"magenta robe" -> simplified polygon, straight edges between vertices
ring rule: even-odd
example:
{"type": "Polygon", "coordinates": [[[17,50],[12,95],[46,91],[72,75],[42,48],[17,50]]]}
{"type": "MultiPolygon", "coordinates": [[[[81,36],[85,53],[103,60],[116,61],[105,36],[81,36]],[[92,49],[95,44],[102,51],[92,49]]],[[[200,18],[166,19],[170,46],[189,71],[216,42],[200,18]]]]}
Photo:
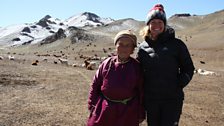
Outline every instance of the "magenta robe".
{"type": "Polygon", "coordinates": [[[142,83],[143,78],[140,69],[139,62],[132,58],[126,63],[120,63],[116,62],[117,60],[117,56],[106,59],[100,66],[95,75],[93,81],[89,94],[88,104],[88,108],[90,111],[90,115],[87,122],[87,126],[139,126],[139,120],[143,120],[145,118],[145,114],[144,109],[142,103],[143,91],[142,87],[143,81],[142,83]],[[127,102],[127,104],[116,102],[111,101],[105,98],[105,96],[110,99],[115,100],[121,100],[129,98],[133,98],[127,102]]]}

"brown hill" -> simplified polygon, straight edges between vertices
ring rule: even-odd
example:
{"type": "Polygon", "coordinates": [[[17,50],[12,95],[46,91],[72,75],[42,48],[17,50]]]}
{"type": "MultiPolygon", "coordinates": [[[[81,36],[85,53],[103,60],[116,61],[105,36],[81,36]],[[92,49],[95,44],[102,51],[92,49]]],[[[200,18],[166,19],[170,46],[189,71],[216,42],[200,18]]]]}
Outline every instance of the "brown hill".
{"type": "MultiPolygon", "coordinates": [[[[49,126],[56,125],[76,125],[81,126],[85,124],[89,114],[87,107],[88,90],[96,70],[88,70],[81,66],[84,62],[85,58],[92,58],[91,61],[98,61],[97,57],[106,57],[114,52],[113,38],[116,33],[123,29],[134,29],[137,34],[144,25],[144,22],[133,20],[135,19],[123,19],[104,26],[102,26],[89,30],[74,29],[72,35],[50,43],[29,45],[10,48],[0,48],[0,125],[14,126],[15,125],[23,126],[32,125],[45,125],[49,126]],[[60,62],[58,58],[67,60],[67,64],[60,62]],[[33,61],[37,64],[32,65],[33,61]],[[7,59],[10,54],[11,58],[7,59]]],[[[177,37],[181,39],[187,44],[193,59],[193,61],[197,69],[199,68],[215,72],[215,75],[205,76],[195,74],[190,84],[185,88],[186,96],[184,104],[183,113],[180,121],[180,125],[185,126],[218,126],[223,125],[224,121],[224,60],[224,10],[207,15],[199,16],[176,16],[169,19],[168,24],[175,28],[177,37]]],[[[143,122],[142,126],[146,126],[146,122],[143,122]]],[[[139,36],[139,42],[142,40],[139,36]]]]}

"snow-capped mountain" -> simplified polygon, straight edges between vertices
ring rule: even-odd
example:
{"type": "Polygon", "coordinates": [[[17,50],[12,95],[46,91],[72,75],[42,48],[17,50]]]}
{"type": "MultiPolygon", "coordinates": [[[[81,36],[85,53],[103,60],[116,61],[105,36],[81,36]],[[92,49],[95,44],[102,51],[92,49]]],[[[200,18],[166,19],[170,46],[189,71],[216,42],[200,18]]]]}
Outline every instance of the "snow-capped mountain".
{"type": "Polygon", "coordinates": [[[57,32],[59,28],[66,29],[67,26],[64,25],[63,22],[58,19],[52,18],[51,16],[47,15],[36,23],[27,24],[23,24],[13,25],[3,28],[0,29],[0,45],[11,46],[21,45],[31,43],[33,44],[38,42],[51,35],[57,32]]]}
{"type": "Polygon", "coordinates": [[[113,22],[114,20],[110,18],[102,18],[93,13],[87,12],[86,12],[73,16],[66,20],[65,21],[64,23],[68,25],[69,26],[81,27],[90,26],[95,27],[107,24],[113,22]]]}
{"type": "Polygon", "coordinates": [[[51,16],[47,15],[43,18],[37,22],[28,24],[22,24],[7,26],[9,27],[0,28],[0,46],[15,46],[29,44],[34,44],[40,42],[49,36],[51,36],[58,32],[61,29],[63,29],[65,33],[64,34],[68,36],[69,34],[69,27],[76,27],[80,28],[89,27],[95,27],[107,24],[112,22],[115,20],[108,18],[101,18],[95,14],[87,12],[70,17],[69,19],[68,19],[64,21],[61,20],[56,18],[52,18],[51,16]]]}

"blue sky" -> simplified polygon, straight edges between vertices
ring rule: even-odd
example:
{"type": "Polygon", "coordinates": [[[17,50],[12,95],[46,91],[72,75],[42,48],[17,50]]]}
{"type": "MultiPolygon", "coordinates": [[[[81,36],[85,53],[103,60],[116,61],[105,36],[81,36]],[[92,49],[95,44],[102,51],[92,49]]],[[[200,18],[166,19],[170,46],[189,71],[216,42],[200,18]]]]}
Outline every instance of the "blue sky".
{"type": "Polygon", "coordinates": [[[59,18],[59,19],[63,20],[80,13],[85,12],[91,12],[96,14],[101,17],[110,17],[116,20],[126,18],[133,18],[137,20],[144,21],[147,13],[151,9],[153,5],[157,3],[161,3],[164,5],[167,17],[169,17],[177,13],[187,13],[201,15],[212,13],[216,11],[224,9],[224,0],[164,0],[1,0],[0,7],[0,27],[4,27],[10,25],[24,23],[31,23],[36,22],[48,14],[55,18],[59,18]]]}

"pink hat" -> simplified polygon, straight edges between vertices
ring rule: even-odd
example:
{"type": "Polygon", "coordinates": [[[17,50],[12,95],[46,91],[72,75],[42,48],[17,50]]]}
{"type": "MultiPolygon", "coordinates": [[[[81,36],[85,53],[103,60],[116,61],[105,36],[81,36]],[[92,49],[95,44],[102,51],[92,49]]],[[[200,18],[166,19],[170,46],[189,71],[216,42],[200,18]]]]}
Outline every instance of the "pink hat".
{"type": "Polygon", "coordinates": [[[147,26],[149,22],[153,19],[160,19],[164,22],[165,26],[167,21],[166,20],[166,16],[163,5],[161,4],[156,4],[148,13],[146,19],[145,23],[146,23],[147,26]]]}

